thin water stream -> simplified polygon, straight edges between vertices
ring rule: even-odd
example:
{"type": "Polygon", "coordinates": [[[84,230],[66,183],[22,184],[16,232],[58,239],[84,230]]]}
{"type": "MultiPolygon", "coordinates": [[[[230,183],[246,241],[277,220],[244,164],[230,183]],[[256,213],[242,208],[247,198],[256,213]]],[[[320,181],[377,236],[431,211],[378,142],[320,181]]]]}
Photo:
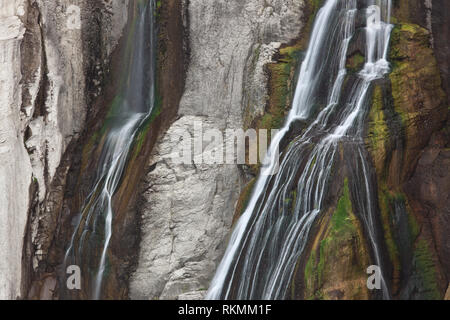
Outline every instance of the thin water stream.
{"type": "Polygon", "coordinates": [[[95,182],[80,211],[75,229],[65,255],[64,266],[75,265],[87,267],[82,274],[90,276],[90,299],[100,299],[102,294],[102,286],[108,265],[108,252],[113,230],[114,213],[113,198],[120,185],[123,174],[137,133],[153,111],[155,90],[155,18],[154,14],[155,6],[154,0],[132,2],[130,5],[136,5],[137,11],[135,19],[132,24],[128,42],[132,44],[127,50],[123,63],[125,76],[120,89],[116,113],[108,129],[106,138],[101,151],[101,156],[98,164],[95,182]]]}

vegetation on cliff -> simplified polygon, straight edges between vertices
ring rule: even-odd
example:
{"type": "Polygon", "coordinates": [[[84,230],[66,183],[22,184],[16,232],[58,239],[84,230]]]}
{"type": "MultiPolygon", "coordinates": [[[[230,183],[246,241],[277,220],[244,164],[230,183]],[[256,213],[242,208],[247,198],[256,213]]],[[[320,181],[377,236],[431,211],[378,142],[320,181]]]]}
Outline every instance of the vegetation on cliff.
{"type": "Polygon", "coordinates": [[[313,240],[311,252],[306,264],[304,275],[304,298],[309,299],[333,300],[338,299],[369,299],[369,294],[366,284],[367,276],[365,272],[370,260],[367,247],[361,226],[353,211],[350,195],[348,181],[346,178],[341,196],[334,211],[330,211],[322,220],[320,224],[320,230],[313,240]]]}
{"type": "Polygon", "coordinates": [[[390,56],[392,70],[388,81],[380,83],[374,89],[368,124],[367,143],[377,173],[379,205],[383,226],[384,236],[392,269],[392,293],[394,297],[405,299],[439,299],[443,297],[443,286],[439,283],[441,270],[433,244],[433,240],[425,230],[424,217],[418,219],[416,210],[409,204],[408,196],[404,191],[404,185],[414,170],[421,153],[426,146],[432,134],[441,128],[446,118],[445,94],[442,89],[440,76],[435,57],[429,43],[429,34],[427,30],[417,25],[409,23],[397,23],[392,33],[390,56]]]}

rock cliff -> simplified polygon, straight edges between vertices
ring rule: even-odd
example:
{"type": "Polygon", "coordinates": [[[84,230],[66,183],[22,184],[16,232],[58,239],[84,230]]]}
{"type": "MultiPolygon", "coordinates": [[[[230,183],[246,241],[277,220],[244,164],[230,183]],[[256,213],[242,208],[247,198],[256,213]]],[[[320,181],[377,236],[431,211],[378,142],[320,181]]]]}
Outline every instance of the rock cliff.
{"type": "Polygon", "coordinates": [[[85,128],[86,117],[94,97],[101,93],[101,85],[108,63],[108,59],[117,44],[127,20],[127,1],[76,1],[21,0],[1,0],[0,5],[0,26],[1,78],[2,87],[0,101],[3,114],[0,127],[1,137],[1,203],[0,220],[2,225],[0,255],[0,298],[25,297],[31,270],[37,270],[41,260],[45,258],[46,250],[56,223],[54,214],[59,205],[57,194],[65,174],[63,160],[71,145],[75,144],[85,128]]]}
{"type": "Polygon", "coordinates": [[[302,13],[303,1],[214,1],[192,0],[183,4],[187,13],[190,58],[184,93],[180,103],[177,119],[160,139],[149,161],[152,171],[145,176],[143,200],[140,210],[142,217],[142,239],[140,247],[138,268],[132,277],[130,285],[130,297],[141,299],[199,299],[205,294],[219,261],[225,249],[238,196],[248,179],[243,171],[236,165],[208,165],[197,163],[178,165],[173,162],[171,156],[178,144],[171,138],[182,136],[183,132],[192,132],[195,122],[202,123],[204,132],[211,128],[221,130],[243,128],[246,103],[249,99],[256,102],[256,111],[265,108],[267,94],[264,89],[267,85],[267,79],[262,70],[265,64],[272,62],[272,56],[282,43],[287,43],[299,37],[303,24],[302,13]],[[258,69],[250,79],[246,72],[256,60],[258,69]]]}
{"type": "MultiPolygon", "coordinates": [[[[376,174],[378,204],[387,256],[389,262],[388,279],[393,299],[444,299],[448,285],[448,221],[449,217],[448,178],[448,116],[449,112],[448,95],[448,45],[441,34],[448,34],[448,19],[444,15],[446,2],[441,1],[396,2],[393,6],[393,21],[395,27],[392,33],[390,56],[392,71],[388,80],[377,83],[374,88],[368,122],[366,142],[376,174]]],[[[364,287],[366,276],[364,268],[370,260],[370,251],[365,243],[361,228],[352,216],[353,212],[352,206],[345,190],[338,192],[340,199],[333,214],[320,222],[311,244],[312,248],[307,262],[302,261],[303,279],[293,283],[293,297],[316,299],[365,299],[376,297],[364,287]],[[349,217],[336,232],[337,215],[345,214],[349,217]],[[330,250],[340,241],[340,254],[330,250]]],[[[354,65],[355,57],[350,55],[348,66],[354,65]]]]}
{"type": "MultiPolygon", "coordinates": [[[[209,146],[195,147],[190,163],[178,164],[172,157],[179,149],[181,136],[188,132],[193,138],[195,125],[201,123],[203,131],[217,129],[277,128],[281,126],[290,107],[296,75],[306,48],[313,19],[322,1],[310,0],[158,0],[157,113],[136,137],[121,185],[114,198],[115,213],[110,251],[111,263],[103,299],[202,299],[225,251],[233,224],[246,207],[259,167],[233,164],[210,165],[200,160],[209,146]]],[[[92,182],[105,135],[104,126],[112,109],[121,71],[121,57],[127,46],[135,0],[0,0],[0,235],[0,299],[63,299],[64,272],[61,268],[65,250],[72,233],[74,218],[92,182]]],[[[367,119],[366,143],[378,200],[377,206],[390,287],[394,299],[441,299],[449,296],[450,262],[450,131],[449,116],[450,78],[448,72],[449,2],[444,0],[393,1],[393,30],[390,53],[392,72],[388,79],[376,82],[367,119]]],[[[342,150],[340,157],[344,169],[334,181],[327,210],[313,230],[306,253],[298,263],[288,299],[364,299],[379,298],[365,288],[366,268],[373,260],[355,204],[355,195],[346,178],[353,162],[342,150]]],[[[361,65],[362,54],[349,55],[347,66],[354,73],[361,65]]],[[[89,297],[83,290],[70,297],[80,299],[89,297]]]]}

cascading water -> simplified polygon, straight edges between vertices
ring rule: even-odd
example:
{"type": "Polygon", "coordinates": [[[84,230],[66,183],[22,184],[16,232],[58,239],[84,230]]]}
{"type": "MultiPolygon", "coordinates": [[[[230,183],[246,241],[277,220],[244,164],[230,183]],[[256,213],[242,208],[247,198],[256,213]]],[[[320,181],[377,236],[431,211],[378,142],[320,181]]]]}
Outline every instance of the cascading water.
{"type": "Polygon", "coordinates": [[[112,234],[112,226],[114,210],[113,205],[113,197],[119,186],[136,134],[153,111],[155,89],[154,85],[155,67],[155,52],[154,0],[137,1],[137,15],[129,37],[134,41],[131,52],[127,52],[125,59],[125,79],[122,83],[115,116],[112,120],[101,153],[94,185],[81,208],[78,222],[65,255],[64,266],[72,265],[85,266],[89,268],[84,274],[91,274],[92,278],[89,282],[91,286],[91,297],[98,300],[101,296],[102,284],[107,264],[108,250],[112,234]]]}
{"type": "MultiPolygon", "coordinates": [[[[344,145],[351,153],[357,165],[350,175],[354,189],[358,190],[357,204],[360,218],[366,231],[376,264],[384,271],[376,226],[376,212],[373,192],[375,188],[371,185],[363,140],[364,126],[371,85],[374,80],[382,78],[389,72],[389,64],[386,60],[391,30],[390,20],[391,0],[368,0],[363,2],[368,6],[362,11],[357,10],[357,0],[328,0],[318,12],[313,29],[309,48],[302,64],[291,111],[285,125],[274,138],[266,160],[270,164],[266,170],[272,172],[277,162],[275,156],[280,143],[295,121],[306,120],[316,114],[315,118],[302,134],[292,141],[282,156],[278,173],[274,175],[260,175],[247,208],[237,223],[224,257],[217,271],[207,295],[207,299],[281,299],[285,298],[298,261],[305,249],[312,226],[324,208],[324,202],[340,145],[344,145]],[[358,73],[348,93],[343,93],[344,81],[347,77],[346,62],[349,44],[355,34],[358,12],[365,13],[367,22],[365,29],[366,47],[366,60],[362,71],[358,73]]],[[[383,299],[390,299],[389,290],[383,278],[382,283],[383,299]]]]}

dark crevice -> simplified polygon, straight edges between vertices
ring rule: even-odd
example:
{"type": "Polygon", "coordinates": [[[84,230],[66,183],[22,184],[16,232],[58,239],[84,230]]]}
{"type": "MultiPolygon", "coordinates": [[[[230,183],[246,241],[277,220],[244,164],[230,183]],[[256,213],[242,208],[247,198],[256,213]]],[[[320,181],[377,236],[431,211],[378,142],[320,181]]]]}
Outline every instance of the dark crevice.
{"type": "MultiPolygon", "coordinates": [[[[42,19],[42,15],[39,10],[38,20],[38,24],[40,29],[41,43],[41,51],[42,49],[41,58],[41,80],[39,86],[39,90],[36,98],[35,105],[35,111],[33,115],[33,118],[43,117],[45,122],[48,112],[46,106],[47,97],[49,90],[50,85],[49,83],[48,72],[47,57],[45,43],[43,25],[42,19]]],[[[36,2],[33,6],[37,6],[36,2]]]]}

